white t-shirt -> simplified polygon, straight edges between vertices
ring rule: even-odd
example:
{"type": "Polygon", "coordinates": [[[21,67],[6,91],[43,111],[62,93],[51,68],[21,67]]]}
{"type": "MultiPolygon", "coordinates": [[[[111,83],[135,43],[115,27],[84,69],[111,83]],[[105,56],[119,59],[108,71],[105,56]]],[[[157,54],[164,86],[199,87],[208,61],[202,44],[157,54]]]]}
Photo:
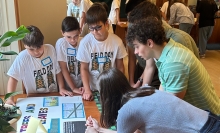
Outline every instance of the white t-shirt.
{"type": "Polygon", "coordinates": [[[167,13],[167,9],[168,7],[169,1],[168,1],[164,3],[160,10],[165,14],[165,17],[167,13]]]}
{"type": "Polygon", "coordinates": [[[125,47],[123,44],[122,40],[116,35],[112,33],[110,33],[105,41],[97,41],[92,33],[89,33],[81,40],[80,45],[78,50],[77,59],[82,62],[89,63],[90,84],[91,89],[93,90],[97,90],[96,87],[97,78],[100,73],[104,70],[106,70],[113,67],[116,67],[115,61],[117,60],[115,59],[121,59],[128,55],[127,54],[125,47]]]}
{"type": "Polygon", "coordinates": [[[76,17],[79,22],[80,20],[80,14],[79,16],[80,12],[80,5],[77,6],[75,5],[71,2],[68,6],[67,12],[67,16],[71,16],[76,17]]]}
{"type": "Polygon", "coordinates": [[[55,50],[53,46],[49,44],[44,44],[44,51],[43,55],[39,58],[36,58],[30,55],[27,50],[24,50],[19,53],[9,70],[7,74],[11,77],[12,77],[19,81],[22,80],[27,93],[39,93],[56,92],[58,91],[56,78],[56,74],[57,74],[61,71],[57,61],[56,54],[55,50]]]}
{"type": "MultiPolygon", "coordinates": [[[[66,62],[67,66],[69,72],[73,82],[76,87],[82,87],[82,82],[80,74],[80,63],[76,58],[78,47],[78,45],[76,47],[74,47],[68,43],[65,39],[66,38],[60,38],[56,43],[57,60],[60,61],[66,62]]],[[[79,38],[77,45],[80,42],[81,38],[79,38]]]]}
{"type": "Polygon", "coordinates": [[[85,14],[92,5],[94,3],[89,0],[81,0],[80,7],[80,18],[82,15],[82,13],[83,11],[85,14]]]}
{"type": "Polygon", "coordinates": [[[113,0],[112,3],[110,12],[109,17],[110,20],[112,24],[116,24],[117,22],[116,13],[115,9],[119,8],[117,9],[121,8],[120,7],[121,0],[113,0]]]}

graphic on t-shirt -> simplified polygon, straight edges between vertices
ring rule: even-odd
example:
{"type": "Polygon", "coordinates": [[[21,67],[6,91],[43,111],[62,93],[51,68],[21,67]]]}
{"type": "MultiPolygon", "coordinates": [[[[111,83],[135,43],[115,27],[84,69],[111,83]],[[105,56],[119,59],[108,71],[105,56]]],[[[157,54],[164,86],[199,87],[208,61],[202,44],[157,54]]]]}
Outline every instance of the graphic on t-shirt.
{"type": "Polygon", "coordinates": [[[91,53],[92,65],[91,71],[96,70],[100,72],[104,70],[106,70],[110,68],[111,68],[111,62],[112,64],[111,60],[113,57],[113,52],[100,52],[98,53],[91,53]]]}
{"type": "Polygon", "coordinates": [[[46,88],[44,80],[42,76],[43,75],[39,75],[35,77],[36,86],[36,90],[39,92],[45,92],[46,90],[46,88]]]}
{"type": "Polygon", "coordinates": [[[80,67],[79,69],[79,63],[78,65],[79,62],[76,58],[76,49],[72,49],[68,48],[67,51],[67,58],[69,71],[71,75],[78,76],[80,74],[79,71],[80,67]]]}
{"type": "Polygon", "coordinates": [[[80,12],[78,7],[77,6],[73,6],[71,10],[71,14],[73,18],[74,16],[79,22],[80,17],[79,16],[79,12],[80,12]]]}
{"type": "Polygon", "coordinates": [[[55,81],[56,81],[53,73],[54,71],[53,72],[53,67],[54,67],[52,62],[50,58],[49,57],[42,59],[42,61],[41,62],[44,67],[38,70],[34,70],[33,74],[34,74],[36,86],[36,91],[40,93],[47,92],[56,92],[57,90],[57,86],[55,81]]]}
{"type": "Polygon", "coordinates": [[[98,59],[94,57],[92,60],[92,66],[91,70],[95,70],[99,71],[99,68],[98,59]]]}
{"type": "Polygon", "coordinates": [[[78,66],[78,71],[77,76],[81,75],[80,74],[80,61],[77,62],[78,66]]]}
{"type": "Polygon", "coordinates": [[[48,84],[48,88],[50,92],[56,92],[56,83],[54,79],[53,73],[50,71],[48,71],[47,76],[48,84]]]}
{"type": "Polygon", "coordinates": [[[103,71],[105,70],[109,70],[107,69],[111,68],[111,60],[108,58],[104,64],[103,67],[103,71]]]}
{"type": "Polygon", "coordinates": [[[68,61],[68,65],[70,74],[76,75],[75,74],[75,69],[74,62],[68,61]]]}

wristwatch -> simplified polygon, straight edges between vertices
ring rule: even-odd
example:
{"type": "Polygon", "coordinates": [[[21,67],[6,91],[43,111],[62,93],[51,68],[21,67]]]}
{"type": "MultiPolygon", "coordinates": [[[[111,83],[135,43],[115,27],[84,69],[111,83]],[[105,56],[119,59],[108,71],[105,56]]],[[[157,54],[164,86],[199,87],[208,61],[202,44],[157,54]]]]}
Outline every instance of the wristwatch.
{"type": "Polygon", "coordinates": [[[138,78],[138,81],[141,83],[143,83],[143,78],[138,78]]]}

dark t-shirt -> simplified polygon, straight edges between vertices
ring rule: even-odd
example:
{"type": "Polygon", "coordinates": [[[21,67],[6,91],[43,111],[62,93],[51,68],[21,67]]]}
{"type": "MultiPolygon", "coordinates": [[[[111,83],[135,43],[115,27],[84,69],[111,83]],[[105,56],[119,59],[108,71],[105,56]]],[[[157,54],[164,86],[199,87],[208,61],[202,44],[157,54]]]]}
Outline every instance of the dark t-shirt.
{"type": "Polygon", "coordinates": [[[211,3],[205,0],[203,0],[199,2],[196,9],[197,13],[200,13],[199,24],[199,28],[209,26],[214,26],[214,16],[215,14],[218,10],[216,3],[211,3]]]}

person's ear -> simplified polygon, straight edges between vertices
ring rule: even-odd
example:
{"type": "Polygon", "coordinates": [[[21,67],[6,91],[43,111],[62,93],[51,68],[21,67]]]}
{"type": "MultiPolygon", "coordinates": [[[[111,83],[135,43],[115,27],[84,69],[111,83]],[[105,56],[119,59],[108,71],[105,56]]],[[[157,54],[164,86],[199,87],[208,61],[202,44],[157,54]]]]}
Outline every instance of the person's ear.
{"type": "Polygon", "coordinates": [[[147,46],[151,48],[153,48],[154,44],[153,40],[152,39],[148,39],[147,42],[147,46]]]}
{"type": "Polygon", "coordinates": [[[64,36],[64,32],[61,30],[60,30],[62,35],[64,36]]]}

